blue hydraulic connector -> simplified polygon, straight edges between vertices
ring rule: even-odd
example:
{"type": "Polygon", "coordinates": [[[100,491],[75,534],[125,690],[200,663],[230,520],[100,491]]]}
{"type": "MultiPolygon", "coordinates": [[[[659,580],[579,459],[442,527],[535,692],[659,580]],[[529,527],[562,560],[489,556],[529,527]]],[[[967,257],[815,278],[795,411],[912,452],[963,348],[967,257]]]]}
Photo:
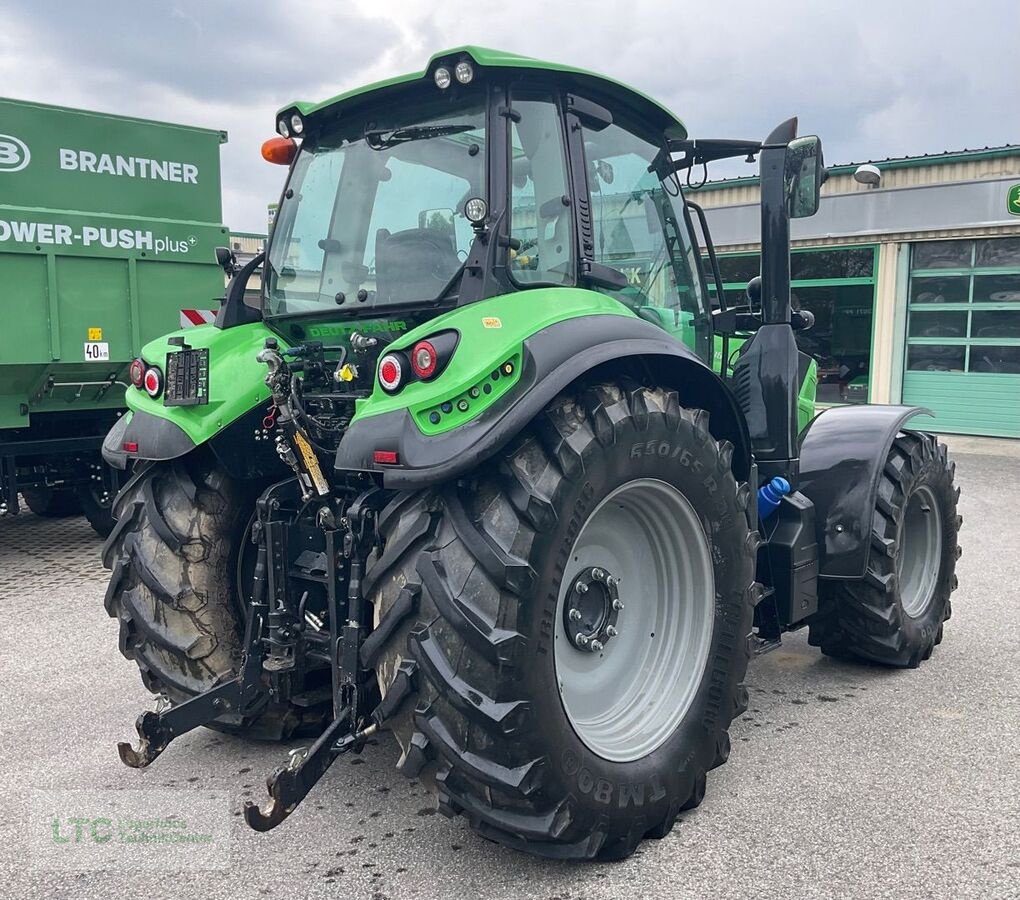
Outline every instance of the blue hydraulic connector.
{"type": "Polygon", "coordinates": [[[776,476],[769,482],[761,487],[758,492],[758,505],[759,517],[763,521],[772,515],[780,504],[783,497],[791,492],[791,485],[784,477],[776,476]]]}

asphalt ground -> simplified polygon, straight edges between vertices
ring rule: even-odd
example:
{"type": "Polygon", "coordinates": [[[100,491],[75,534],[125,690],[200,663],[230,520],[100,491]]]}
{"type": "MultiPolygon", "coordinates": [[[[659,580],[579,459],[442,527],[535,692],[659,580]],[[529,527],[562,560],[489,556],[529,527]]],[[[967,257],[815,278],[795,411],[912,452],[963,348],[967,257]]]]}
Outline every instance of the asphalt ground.
{"type": "Polygon", "coordinates": [[[733,752],[727,765],[711,773],[705,804],[684,816],[666,840],[645,842],[635,856],[621,863],[565,864],[534,859],[482,841],[461,822],[436,815],[428,792],[395,771],[396,744],[386,736],[360,756],[341,758],[292,817],[270,834],[252,833],[239,817],[242,798],[264,796],[263,777],[286,758],[287,746],[254,744],[201,729],[180,738],[146,771],[127,770],[118,760],[115,743],[134,737],[133,718],[153,705],[132,664],[118,654],[118,626],[102,610],[106,576],[98,561],[99,543],[82,519],[43,520],[27,514],[0,523],[0,804],[0,897],[196,897],[493,898],[728,897],[1020,897],[1020,536],[1020,442],[957,438],[949,440],[962,488],[963,548],[951,621],[932,659],[916,671],[893,671],[826,660],[797,632],[778,650],[751,662],[749,711],[732,726],[733,752]],[[77,847],[69,822],[84,789],[114,810],[120,797],[153,797],[154,814],[183,815],[189,827],[215,834],[212,862],[187,843],[159,846],[141,863],[135,846],[118,841],[77,847]]]}

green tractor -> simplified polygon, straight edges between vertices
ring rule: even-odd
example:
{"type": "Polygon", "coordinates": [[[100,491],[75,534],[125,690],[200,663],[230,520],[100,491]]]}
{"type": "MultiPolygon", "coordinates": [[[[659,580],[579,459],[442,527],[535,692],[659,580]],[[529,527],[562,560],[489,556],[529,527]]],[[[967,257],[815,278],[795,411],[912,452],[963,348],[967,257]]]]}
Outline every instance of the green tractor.
{"type": "Polygon", "coordinates": [[[201,725],[261,738],[315,738],[268,779],[268,800],[245,806],[247,824],[264,831],[286,819],[340,753],[359,752],[380,729],[392,731],[401,746],[399,770],[432,786],[441,812],[464,815],[482,837],[555,858],[621,858],[646,838],[666,836],[681,812],[702,803],[708,773],[731,753],[727,727],[748,705],[743,679],[751,656],[777,646],[784,632],[806,626],[823,653],[912,668],[931,655],[950,612],[959,524],[953,465],[934,436],[905,428],[919,408],[859,405],[814,413],[815,362],[798,352],[795,333],[813,320],[790,304],[789,221],[816,212],[824,171],[819,140],[784,122],[764,141],[690,140],[681,121],[654,100],[601,75],[490,50],[464,47],[435,55],[424,71],[282,111],[263,156],[290,168],[266,254],[234,274],[216,322],[149,343],[132,370],[131,409],[105,439],[104,458],[133,472],[115,503],[117,522],[103,552],[111,577],[105,607],[120,620],[120,647],[162,702],[138,719],[139,745],[119,745],[126,765],[147,766],[177,736],[201,725]],[[757,157],[762,177],[762,272],[741,309],[727,308],[704,214],[681,190],[684,171],[724,157],[757,157]],[[264,268],[261,309],[244,304],[244,287],[258,264],[264,268]]]}

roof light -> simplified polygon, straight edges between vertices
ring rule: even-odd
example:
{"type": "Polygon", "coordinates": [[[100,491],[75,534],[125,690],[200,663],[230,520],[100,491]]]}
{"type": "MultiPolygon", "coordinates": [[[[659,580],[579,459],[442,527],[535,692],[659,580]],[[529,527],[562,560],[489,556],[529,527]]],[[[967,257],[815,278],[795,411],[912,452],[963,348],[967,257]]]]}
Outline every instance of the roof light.
{"type": "Polygon", "coordinates": [[[140,358],[136,358],[130,364],[128,373],[130,382],[137,388],[142,388],[145,371],[145,362],[140,358]]]}
{"type": "Polygon", "coordinates": [[[448,68],[441,66],[435,70],[434,76],[435,84],[442,90],[448,89],[452,81],[451,73],[448,68]]]}
{"type": "Polygon", "coordinates": [[[435,347],[428,340],[423,340],[415,344],[411,353],[411,365],[416,376],[422,379],[428,379],[436,372],[438,357],[435,347]]]}
{"type": "Polygon", "coordinates": [[[455,76],[458,82],[462,84],[467,84],[472,81],[474,74],[473,67],[469,61],[465,60],[457,63],[455,70],[455,76]]]}
{"type": "Polygon", "coordinates": [[[403,370],[400,358],[393,354],[389,354],[382,358],[380,363],[378,376],[380,384],[384,390],[391,393],[397,391],[401,385],[403,374],[403,370]]]}
{"type": "Polygon", "coordinates": [[[465,216],[472,224],[478,224],[484,221],[487,215],[487,203],[481,198],[475,197],[466,201],[464,209],[465,216]]]}
{"type": "Polygon", "coordinates": [[[302,118],[299,113],[294,113],[290,118],[290,131],[295,135],[302,135],[304,131],[304,123],[302,118]]]}
{"type": "Polygon", "coordinates": [[[285,138],[290,137],[290,129],[287,121],[285,117],[281,117],[277,123],[277,130],[279,134],[285,138]]]}
{"type": "Polygon", "coordinates": [[[275,137],[269,139],[262,144],[261,153],[264,160],[271,163],[281,165],[290,165],[297,153],[298,146],[293,139],[288,137],[275,137]]]}
{"type": "Polygon", "coordinates": [[[158,367],[152,366],[146,370],[143,380],[143,386],[146,392],[151,398],[156,398],[162,393],[163,387],[163,377],[161,372],[158,367]]]}

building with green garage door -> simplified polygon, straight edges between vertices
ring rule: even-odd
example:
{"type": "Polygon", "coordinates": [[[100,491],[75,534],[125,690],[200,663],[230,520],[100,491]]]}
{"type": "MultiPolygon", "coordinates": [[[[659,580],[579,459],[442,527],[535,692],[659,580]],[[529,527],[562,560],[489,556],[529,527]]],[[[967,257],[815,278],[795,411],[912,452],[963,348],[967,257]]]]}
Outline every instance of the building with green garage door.
{"type": "MultiPolygon", "coordinates": [[[[793,302],[815,313],[816,327],[797,336],[802,349],[818,359],[820,403],[904,403],[928,407],[935,414],[934,431],[1020,438],[1020,144],[1005,147],[937,154],[831,167],[818,216],[793,222],[791,265],[793,302]]],[[[705,209],[719,256],[725,291],[731,302],[742,295],[748,280],[758,273],[760,230],[757,177],[710,181],[686,195],[705,209]]]]}
{"type": "Polygon", "coordinates": [[[937,413],[942,428],[976,434],[1020,436],[1020,237],[918,242],[911,246],[907,320],[907,331],[902,390],[903,402],[927,406],[937,413]]]}

